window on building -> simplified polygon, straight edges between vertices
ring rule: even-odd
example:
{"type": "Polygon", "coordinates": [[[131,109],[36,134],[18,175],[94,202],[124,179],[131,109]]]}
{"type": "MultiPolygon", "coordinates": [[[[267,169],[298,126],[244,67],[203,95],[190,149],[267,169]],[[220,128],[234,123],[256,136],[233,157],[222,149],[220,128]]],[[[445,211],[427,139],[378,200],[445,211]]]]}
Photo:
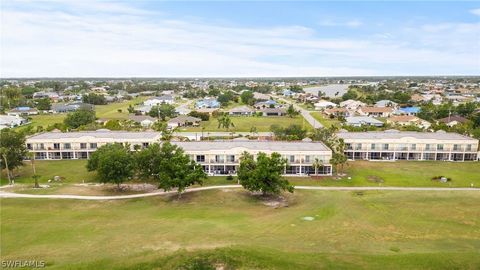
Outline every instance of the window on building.
{"type": "Polygon", "coordinates": [[[32,145],[31,144],[27,144],[27,149],[32,150],[32,145]]]}
{"type": "Polygon", "coordinates": [[[71,144],[69,143],[64,143],[64,149],[71,149],[71,144]]]}
{"type": "Polygon", "coordinates": [[[375,144],[371,144],[371,150],[375,150],[376,149],[376,145],[375,144]]]}
{"type": "Polygon", "coordinates": [[[410,147],[411,150],[416,150],[416,144],[411,144],[410,147]]]}
{"type": "Polygon", "coordinates": [[[472,146],[473,145],[470,144],[466,145],[466,151],[472,151],[472,146]]]}
{"type": "Polygon", "coordinates": [[[362,144],[356,144],[356,150],[361,150],[362,148],[362,144]]]}
{"type": "Polygon", "coordinates": [[[235,155],[227,155],[227,161],[230,162],[235,162],[235,155]]]}
{"type": "Polygon", "coordinates": [[[196,158],[196,162],[205,162],[205,155],[197,155],[196,158]]]}
{"type": "Polygon", "coordinates": [[[87,148],[87,144],[85,143],[80,143],[80,149],[86,149],[87,148]]]}
{"type": "Polygon", "coordinates": [[[347,150],[352,150],[353,149],[351,144],[350,143],[346,143],[345,146],[347,150]]]}
{"type": "Polygon", "coordinates": [[[389,144],[383,144],[383,150],[388,150],[389,148],[389,144]]]}
{"type": "Polygon", "coordinates": [[[427,150],[433,150],[433,145],[429,144],[426,144],[425,146],[425,150],[429,151],[427,150]]]}
{"type": "Polygon", "coordinates": [[[96,149],[97,147],[97,143],[90,143],[90,149],[96,149]]]}
{"type": "Polygon", "coordinates": [[[305,158],[305,162],[310,162],[311,158],[310,155],[306,155],[305,158]]]}
{"type": "Polygon", "coordinates": [[[437,150],[444,150],[444,145],[442,144],[437,144],[437,150]]]}
{"type": "Polygon", "coordinates": [[[56,150],[60,149],[60,144],[58,143],[54,143],[53,145],[55,150],[56,150]]]}
{"type": "Polygon", "coordinates": [[[45,148],[43,143],[39,143],[41,144],[37,144],[37,149],[42,150],[46,149],[45,148]]]}
{"type": "Polygon", "coordinates": [[[215,157],[215,161],[218,163],[223,163],[224,161],[224,156],[222,155],[216,155],[215,157]]]}
{"type": "Polygon", "coordinates": [[[291,163],[295,162],[295,156],[294,155],[290,155],[289,158],[289,162],[293,162],[291,163]]]}
{"type": "Polygon", "coordinates": [[[453,146],[453,150],[456,151],[462,150],[461,149],[461,148],[459,144],[454,144],[453,146]]]}
{"type": "Polygon", "coordinates": [[[143,144],[142,142],[142,147],[145,148],[149,146],[149,143],[148,142],[144,142],[143,144]]]}

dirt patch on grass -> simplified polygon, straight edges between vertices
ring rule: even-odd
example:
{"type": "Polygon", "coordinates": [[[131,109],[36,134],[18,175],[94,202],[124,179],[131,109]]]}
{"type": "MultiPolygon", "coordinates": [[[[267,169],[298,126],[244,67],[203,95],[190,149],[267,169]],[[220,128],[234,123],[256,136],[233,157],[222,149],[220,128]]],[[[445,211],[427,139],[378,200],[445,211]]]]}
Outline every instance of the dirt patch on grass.
{"type": "Polygon", "coordinates": [[[373,175],[369,175],[368,177],[367,175],[367,181],[374,183],[384,183],[384,179],[378,176],[373,175]]]}

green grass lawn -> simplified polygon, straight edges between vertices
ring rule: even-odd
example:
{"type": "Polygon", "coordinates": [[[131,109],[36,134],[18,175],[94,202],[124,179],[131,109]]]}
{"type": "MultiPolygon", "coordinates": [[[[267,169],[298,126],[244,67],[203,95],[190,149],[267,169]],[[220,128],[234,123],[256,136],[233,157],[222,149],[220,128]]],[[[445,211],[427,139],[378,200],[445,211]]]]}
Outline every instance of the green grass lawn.
{"type": "MultiPolygon", "coordinates": [[[[379,162],[357,161],[352,162],[348,162],[345,168],[346,176],[339,180],[332,177],[326,177],[319,179],[314,179],[307,177],[289,177],[289,180],[296,185],[343,186],[402,186],[425,187],[470,187],[471,182],[476,187],[480,187],[480,164],[477,162],[449,162],[415,161],[379,162]],[[445,176],[453,179],[450,183],[441,183],[430,179],[435,176],[445,176]]],[[[94,175],[96,174],[87,172],[85,166],[87,160],[76,160],[42,161],[36,160],[37,174],[41,175],[40,182],[46,184],[48,179],[52,179],[57,175],[64,178],[63,183],[72,183],[95,182],[94,175]]],[[[29,161],[25,165],[14,172],[19,176],[15,179],[16,183],[34,183],[31,177],[32,171],[29,161]]],[[[225,177],[217,176],[219,177],[210,177],[205,183],[205,185],[213,185],[236,184],[236,180],[232,181],[228,181],[225,177]]],[[[7,184],[6,175],[2,171],[1,180],[1,185],[7,184]]]]}
{"type": "Polygon", "coordinates": [[[113,201],[91,201],[23,199],[2,199],[0,247],[2,251],[2,260],[46,260],[47,269],[212,269],[222,266],[226,269],[480,269],[480,233],[479,227],[480,208],[474,203],[480,201],[480,192],[393,192],[299,191],[287,196],[288,207],[273,208],[265,205],[258,199],[241,190],[214,190],[185,194],[180,201],[175,196],[113,201]],[[313,217],[310,222],[303,217],[313,217]]]}
{"type": "Polygon", "coordinates": [[[335,126],[340,127],[341,125],[340,121],[339,121],[336,119],[330,119],[323,115],[323,113],[319,112],[311,112],[310,114],[318,121],[323,125],[326,127],[335,126]]]}
{"type": "MultiPolygon", "coordinates": [[[[302,116],[299,116],[292,118],[286,116],[284,117],[248,117],[236,116],[234,117],[230,117],[235,126],[229,129],[229,131],[244,132],[250,132],[252,127],[256,127],[258,132],[265,132],[270,131],[270,126],[275,124],[284,127],[288,127],[289,125],[296,124],[302,126],[306,129],[311,129],[310,124],[304,120],[302,116]]],[[[211,117],[209,121],[202,121],[199,127],[190,127],[180,130],[183,131],[202,131],[202,127],[205,127],[204,131],[226,131],[226,129],[218,128],[218,122],[216,118],[211,117]]]]}
{"type": "Polygon", "coordinates": [[[127,109],[129,105],[135,106],[147,99],[149,97],[137,97],[133,99],[120,102],[116,102],[105,105],[96,105],[95,108],[97,118],[108,119],[127,119],[129,114],[127,109]],[[122,112],[117,111],[120,109],[122,112]]]}

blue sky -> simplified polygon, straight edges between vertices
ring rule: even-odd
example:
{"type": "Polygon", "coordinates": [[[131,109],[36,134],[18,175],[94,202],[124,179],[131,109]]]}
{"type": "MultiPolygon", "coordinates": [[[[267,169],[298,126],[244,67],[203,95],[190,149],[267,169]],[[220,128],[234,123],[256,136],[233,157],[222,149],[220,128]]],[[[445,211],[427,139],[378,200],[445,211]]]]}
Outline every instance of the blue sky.
{"type": "Polygon", "coordinates": [[[352,76],[375,75],[480,75],[480,4],[476,2],[295,2],[251,1],[243,2],[221,1],[207,2],[163,1],[1,1],[1,48],[0,77],[105,77],[203,77],[207,76],[230,77],[261,76],[352,76]]]}

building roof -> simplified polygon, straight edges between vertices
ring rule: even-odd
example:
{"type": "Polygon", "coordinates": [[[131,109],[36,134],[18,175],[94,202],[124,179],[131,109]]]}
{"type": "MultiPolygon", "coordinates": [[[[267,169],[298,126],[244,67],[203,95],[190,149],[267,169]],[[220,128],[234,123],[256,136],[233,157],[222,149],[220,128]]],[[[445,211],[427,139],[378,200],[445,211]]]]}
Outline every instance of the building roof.
{"type": "Polygon", "coordinates": [[[346,117],[346,122],[349,124],[361,124],[365,123],[372,124],[382,124],[383,126],[383,122],[368,116],[352,116],[350,117],[346,117]]]}
{"type": "Polygon", "coordinates": [[[328,147],[321,142],[296,142],[274,141],[234,141],[231,140],[227,141],[211,141],[189,142],[171,142],[181,147],[187,151],[197,151],[220,150],[230,149],[239,147],[240,148],[246,148],[250,150],[262,151],[331,151],[328,147]]]}
{"type": "Polygon", "coordinates": [[[393,109],[390,107],[361,107],[360,110],[365,113],[378,113],[393,112],[393,109]]]}
{"type": "Polygon", "coordinates": [[[452,116],[439,119],[438,120],[439,122],[448,123],[455,121],[457,122],[464,123],[468,121],[469,120],[461,116],[455,115],[452,116]]]}
{"type": "Polygon", "coordinates": [[[141,122],[145,120],[149,120],[153,122],[157,121],[157,119],[147,115],[129,115],[128,117],[129,119],[134,121],[137,122],[141,122]]]}
{"type": "Polygon", "coordinates": [[[387,121],[394,122],[406,122],[417,121],[421,120],[421,119],[415,116],[409,115],[401,115],[399,116],[394,116],[387,119],[387,121]]]}
{"type": "Polygon", "coordinates": [[[238,112],[243,113],[250,113],[255,111],[247,106],[238,106],[240,107],[236,107],[229,110],[230,113],[238,112]]]}
{"type": "Polygon", "coordinates": [[[417,139],[428,139],[451,140],[467,140],[478,141],[478,140],[462,135],[456,133],[436,132],[422,132],[406,131],[390,130],[385,131],[380,131],[358,132],[341,132],[337,133],[338,137],[345,139],[379,139],[377,140],[386,139],[400,139],[410,137],[417,139]]]}
{"type": "Polygon", "coordinates": [[[393,106],[391,105],[396,106],[397,104],[397,103],[390,100],[381,100],[377,102],[376,101],[375,106],[380,107],[382,107],[393,106]]]}
{"type": "Polygon", "coordinates": [[[159,132],[139,132],[117,131],[104,130],[91,131],[71,132],[64,132],[66,133],[58,132],[49,132],[31,136],[27,139],[34,140],[43,140],[64,139],[88,137],[100,138],[105,139],[111,138],[112,139],[140,139],[153,140],[161,136],[159,132]]]}
{"type": "Polygon", "coordinates": [[[177,123],[194,122],[199,122],[202,120],[199,118],[193,117],[191,116],[181,115],[179,116],[178,116],[169,120],[168,123],[177,123]]]}

